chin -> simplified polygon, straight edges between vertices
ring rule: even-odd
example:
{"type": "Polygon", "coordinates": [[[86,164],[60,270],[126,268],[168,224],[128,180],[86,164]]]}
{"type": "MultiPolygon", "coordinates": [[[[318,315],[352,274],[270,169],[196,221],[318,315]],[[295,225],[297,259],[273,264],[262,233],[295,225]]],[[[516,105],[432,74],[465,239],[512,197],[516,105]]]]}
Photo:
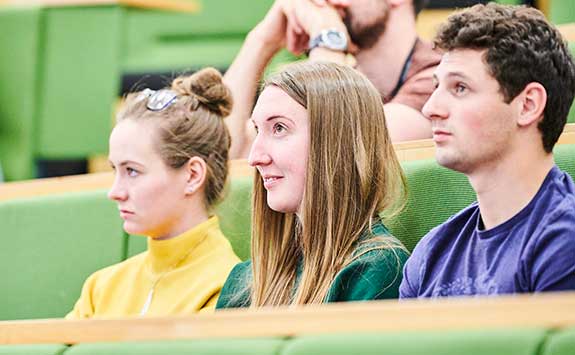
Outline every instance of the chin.
{"type": "Polygon", "coordinates": [[[131,235],[148,235],[145,230],[145,229],[138,225],[126,221],[123,225],[123,228],[125,232],[131,235]]]}
{"type": "Polygon", "coordinates": [[[297,204],[292,204],[288,201],[282,200],[284,201],[277,201],[274,199],[270,199],[268,195],[267,203],[269,208],[277,212],[284,213],[293,213],[297,212],[298,208],[297,209],[297,204]]]}
{"type": "Polygon", "coordinates": [[[445,155],[436,155],[436,160],[439,165],[448,169],[460,172],[464,172],[466,170],[463,161],[454,157],[445,155]]]}

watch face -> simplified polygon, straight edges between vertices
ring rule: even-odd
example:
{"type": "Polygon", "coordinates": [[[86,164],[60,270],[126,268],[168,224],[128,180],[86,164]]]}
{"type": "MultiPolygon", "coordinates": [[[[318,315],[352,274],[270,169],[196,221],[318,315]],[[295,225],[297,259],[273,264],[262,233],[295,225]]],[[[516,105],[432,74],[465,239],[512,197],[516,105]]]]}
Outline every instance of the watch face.
{"type": "Polygon", "coordinates": [[[338,44],[340,45],[344,43],[344,39],[342,37],[340,33],[336,32],[328,32],[327,35],[329,42],[337,45],[338,44]]]}
{"type": "Polygon", "coordinates": [[[346,50],[347,48],[347,39],[344,34],[338,31],[334,30],[329,30],[325,32],[324,36],[324,41],[323,41],[325,46],[332,49],[342,50],[346,50]]]}

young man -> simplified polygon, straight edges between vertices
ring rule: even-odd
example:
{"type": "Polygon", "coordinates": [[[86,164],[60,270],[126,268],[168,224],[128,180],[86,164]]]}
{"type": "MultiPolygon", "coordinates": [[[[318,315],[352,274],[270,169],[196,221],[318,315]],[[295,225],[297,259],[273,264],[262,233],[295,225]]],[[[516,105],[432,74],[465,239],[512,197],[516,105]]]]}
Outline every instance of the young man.
{"type": "Polygon", "coordinates": [[[419,243],[405,266],[400,292],[401,298],[499,294],[564,290],[575,290],[575,186],[572,179],[554,165],[552,149],[563,129],[575,91],[575,65],[567,47],[557,30],[550,25],[537,9],[492,4],[476,6],[450,17],[435,39],[436,45],[445,52],[434,74],[436,89],[423,108],[423,113],[431,122],[438,164],[466,174],[477,195],[477,201],[428,233],[419,243]]]}
{"type": "Polygon", "coordinates": [[[258,84],[264,69],[275,54],[284,47],[296,52],[309,51],[309,59],[343,63],[349,50],[354,52],[358,69],[368,77],[380,92],[384,101],[388,128],[393,141],[398,141],[431,137],[430,123],[420,112],[423,105],[433,90],[432,74],[441,56],[432,50],[432,45],[419,39],[415,29],[416,16],[427,0],[327,0],[277,0],[266,16],[248,35],[241,50],[225,75],[225,81],[232,90],[234,97],[234,107],[231,115],[226,120],[232,136],[231,158],[246,158],[253,139],[253,129],[248,123],[258,84]]]}

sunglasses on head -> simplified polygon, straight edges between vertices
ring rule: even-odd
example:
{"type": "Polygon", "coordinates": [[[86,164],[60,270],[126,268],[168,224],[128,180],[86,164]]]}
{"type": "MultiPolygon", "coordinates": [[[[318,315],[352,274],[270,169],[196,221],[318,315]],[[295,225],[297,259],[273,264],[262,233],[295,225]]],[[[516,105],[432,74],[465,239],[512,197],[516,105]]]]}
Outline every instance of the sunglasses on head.
{"type": "Polygon", "coordinates": [[[161,111],[167,108],[177,100],[178,95],[173,91],[169,89],[153,90],[146,88],[139,95],[137,99],[138,101],[142,100],[147,99],[147,103],[146,106],[148,110],[153,111],[161,111]]]}

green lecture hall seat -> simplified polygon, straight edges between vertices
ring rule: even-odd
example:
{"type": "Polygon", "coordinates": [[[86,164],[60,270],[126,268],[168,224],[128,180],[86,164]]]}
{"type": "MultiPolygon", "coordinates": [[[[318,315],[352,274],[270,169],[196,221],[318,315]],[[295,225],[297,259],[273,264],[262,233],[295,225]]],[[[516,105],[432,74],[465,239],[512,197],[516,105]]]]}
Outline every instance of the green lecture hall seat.
{"type": "Polygon", "coordinates": [[[571,0],[549,0],[549,19],[555,24],[575,23],[575,1],[571,0]]]}
{"type": "Polygon", "coordinates": [[[575,352],[575,327],[571,327],[566,329],[560,330],[551,334],[548,340],[544,345],[541,354],[544,355],[573,355],[575,352]]]}
{"type": "Polygon", "coordinates": [[[137,8],[130,6],[109,4],[86,6],[54,6],[0,7],[0,48],[10,48],[10,55],[0,55],[0,156],[6,181],[29,179],[42,174],[44,164],[80,160],[106,153],[113,113],[119,96],[123,91],[141,88],[143,77],[149,74],[161,74],[165,76],[157,85],[164,85],[177,73],[196,70],[201,67],[212,66],[224,71],[234,58],[248,32],[265,15],[273,0],[250,0],[248,5],[244,2],[233,0],[210,0],[202,2],[201,12],[195,14],[137,8]],[[130,84],[122,85],[125,78],[137,78],[130,84]]]}
{"type": "Polygon", "coordinates": [[[4,271],[0,296],[0,320],[62,317],[70,310],[79,296],[83,282],[94,271],[122,260],[125,253],[125,237],[115,204],[106,198],[106,191],[99,191],[62,194],[40,197],[11,200],[0,202],[0,224],[2,228],[3,246],[0,250],[0,269],[4,271]]]}

